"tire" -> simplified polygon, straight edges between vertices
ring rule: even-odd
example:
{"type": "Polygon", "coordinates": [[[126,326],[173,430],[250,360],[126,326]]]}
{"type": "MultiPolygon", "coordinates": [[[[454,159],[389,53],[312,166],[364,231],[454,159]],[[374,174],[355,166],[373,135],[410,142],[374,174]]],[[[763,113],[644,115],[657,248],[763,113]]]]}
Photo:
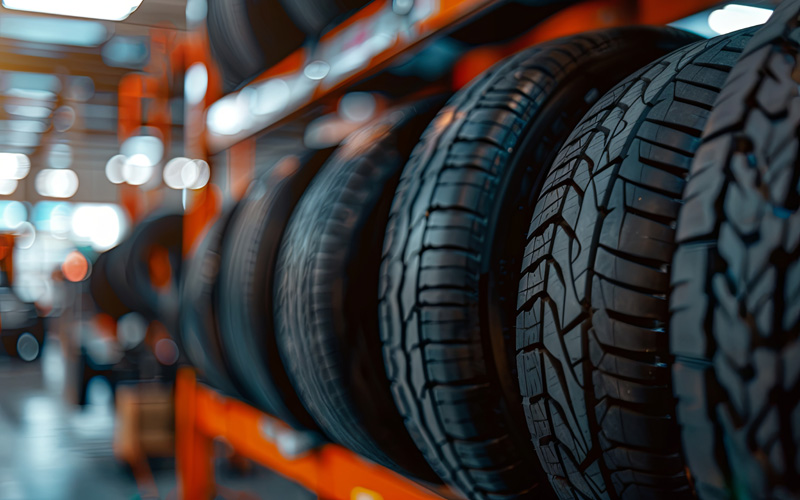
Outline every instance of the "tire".
{"type": "Polygon", "coordinates": [[[334,22],[343,20],[351,12],[368,4],[370,0],[279,0],[297,27],[310,37],[319,38],[334,22]]]}
{"type": "Polygon", "coordinates": [[[570,131],[596,98],[617,83],[619,77],[695,38],[672,29],[630,28],[579,35],[534,47],[501,62],[455,95],[429,126],[404,169],[393,203],[387,228],[380,279],[380,324],[386,365],[396,403],[416,444],[439,476],[470,499],[528,498],[542,493],[533,489],[543,478],[526,432],[513,359],[515,302],[524,237],[540,175],[570,131]]]}
{"type": "Polygon", "coordinates": [[[668,325],[669,268],[674,250],[674,227],[689,166],[714,100],[752,33],[753,29],[688,45],[651,64],[612,89],[586,115],[563,146],[544,181],[528,231],[518,302],[517,360],[522,400],[530,432],[549,479],[560,498],[687,499],[694,496],[683,462],[670,380],[668,325]]]}
{"type": "Polygon", "coordinates": [[[797,130],[800,125],[797,59],[800,54],[800,1],[785,1],[748,44],[715,105],[692,166],[678,223],[671,306],[671,350],[675,357],[673,376],[687,461],[701,499],[771,499],[800,497],[800,275],[800,204],[797,130]]]}
{"type": "Polygon", "coordinates": [[[115,248],[99,254],[93,265],[89,283],[89,291],[95,303],[99,310],[115,319],[117,319],[132,311],[120,298],[110,282],[111,277],[108,271],[108,264],[111,252],[115,252],[115,248]]]}
{"type": "Polygon", "coordinates": [[[239,206],[239,210],[222,245],[222,261],[219,278],[220,288],[217,304],[222,350],[226,365],[230,367],[232,377],[244,396],[261,410],[276,416],[295,428],[312,430],[317,427],[304,408],[291,385],[278,352],[274,334],[272,308],[273,277],[281,238],[292,211],[308,184],[327,156],[327,151],[312,155],[285,157],[253,183],[239,206]]]}
{"type": "Polygon", "coordinates": [[[230,92],[240,87],[263,71],[279,62],[303,44],[305,36],[289,17],[285,9],[278,0],[208,0],[207,26],[209,41],[212,53],[221,73],[224,92],[230,92]]]}
{"type": "Polygon", "coordinates": [[[132,234],[128,243],[126,259],[118,264],[123,265],[128,287],[139,303],[138,307],[131,307],[152,321],[159,321],[164,325],[173,339],[179,342],[179,322],[180,280],[183,257],[182,253],[183,231],[183,216],[178,214],[159,214],[150,217],[139,224],[132,234]],[[165,284],[154,283],[150,265],[152,252],[165,251],[169,266],[167,280],[165,284]]]}
{"type": "Polygon", "coordinates": [[[229,375],[231,369],[225,364],[219,334],[218,316],[216,306],[219,295],[219,273],[221,262],[221,246],[235,215],[235,207],[225,211],[209,229],[195,250],[187,265],[181,293],[181,338],[187,356],[203,380],[230,396],[241,397],[241,392],[229,375]]]}
{"type": "Polygon", "coordinates": [[[291,380],[305,407],[325,434],[334,441],[373,461],[398,472],[428,481],[438,481],[411,439],[395,406],[383,362],[378,324],[378,276],[384,232],[392,197],[401,171],[421,133],[444,100],[436,99],[394,109],[352,136],[336,151],[310,185],[293,214],[282,243],[276,272],[274,313],[277,343],[291,380]]]}

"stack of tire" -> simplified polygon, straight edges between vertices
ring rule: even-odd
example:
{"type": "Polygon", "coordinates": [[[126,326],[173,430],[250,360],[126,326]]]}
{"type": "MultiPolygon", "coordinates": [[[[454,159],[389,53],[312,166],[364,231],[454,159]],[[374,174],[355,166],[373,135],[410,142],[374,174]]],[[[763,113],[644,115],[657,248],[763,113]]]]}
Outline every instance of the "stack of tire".
{"type": "Polygon", "coordinates": [[[766,25],[706,40],[669,28],[622,28],[582,34],[538,45],[500,62],[446,101],[436,98],[399,105],[351,137],[329,156],[318,154],[285,158],[253,184],[245,198],[222,215],[193,254],[183,295],[182,326],[191,359],[208,382],[301,429],[315,431],[373,461],[422,482],[445,484],[467,499],[572,498],[799,498],[800,490],[800,145],[800,0],[784,1],[766,25]]]}
{"type": "Polygon", "coordinates": [[[206,23],[212,53],[222,76],[224,89],[228,91],[238,88],[266,69],[276,64],[308,41],[313,43],[330,27],[351,12],[367,4],[369,0],[209,0],[206,23]]]}
{"type": "Polygon", "coordinates": [[[117,320],[131,311],[140,314],[149,322],[159,321],[174,338],[179,338],[179,308],[182,258],[183,216],[172,213],[167,214],[155,213],[138,223],[128,238],[117,246],[99,255],[94,264],[89,286],[92,297],[100,310],[117,320]]]}

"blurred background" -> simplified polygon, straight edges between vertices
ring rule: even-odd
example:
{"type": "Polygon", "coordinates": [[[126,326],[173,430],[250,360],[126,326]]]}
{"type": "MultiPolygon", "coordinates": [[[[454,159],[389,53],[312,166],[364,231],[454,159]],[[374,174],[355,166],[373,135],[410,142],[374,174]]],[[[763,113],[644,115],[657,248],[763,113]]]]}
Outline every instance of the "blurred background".
{"type": "MultiPolygon", "coordinates": [[[[3,0],[0,10],[0,398],[0,500],[59,499],[176,498],[173,380],[186,359],[180,340],[178,310],[181,261],[225,200],[238,197],[260,170],[299,149],[311,151],[333,147],[394,102],[414,93],[458,89],[501,57],[539,41],[587,29],[639,22],[675,25],[707,37],[764,22],[775,2],[647,2],[625,1],[584,2],[571,11],[555,13],[554,2],[463,2],[463,14],[455,15],[459,3],[430,0],[383,2],[343,30],[335,27],[369,2],[339,2],[331,15],[295,15],[295,29],[262,37],[257,19],[244,14],[212,17],[214,6],[202,0],[3,0]],[[127,291],[110,281],[126,281],[127,291]],[[233,39],[238,30],[251,35],[233,39]]],[[[313,494],[242,458],[220,442],[216,477],[226,498],[313,498],[313,494]]]]}

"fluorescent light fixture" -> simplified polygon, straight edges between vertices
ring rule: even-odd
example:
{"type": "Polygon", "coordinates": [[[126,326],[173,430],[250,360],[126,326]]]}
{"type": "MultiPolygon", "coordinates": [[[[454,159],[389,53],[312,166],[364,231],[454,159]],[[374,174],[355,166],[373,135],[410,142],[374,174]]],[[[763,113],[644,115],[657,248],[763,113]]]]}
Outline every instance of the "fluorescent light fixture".
{"type": "Polygon", "coordinates": [[[72,214],[71,224],[73,234],[80,240],[89,241],[94,249],[98,251],[104,251],[116,245],[119,241],[123,233],[124,217],[120,208],[116,205],[106,204],[86,203],[88,204],[78,204],[72,214]]]}
{"type": "MultiPolygon", "coordinates": [[[[0,19],[0,37],[36,43],[90,47],[98,46],[107,40],[108,32],[103,24],[93,21],[71,19],[40,17],[30,17],[8,14],[4,14],[0,19]]],[[[64,5],[72,5],[68,1],[64,5]]]]}
{"type": "Polygon", "coordinates": [[[45,118],[49,117],[52,111],[49,107],[41,106],[6,104],[4,108],[8,114],[30,118],[45,118]]]}
{"type": "Polygon", "coordinates": [[[11,88],[3,92],[6,96],[37,101],[52,101],[56,99],[56,94],[48,90],[12,88],[11,88]]]}
{"type": "Polygon", "coordinates": [[[708,15],[708,26],[715,32],[719,34],[725,34],[765,23],[773,13],[772,9],[763,8],[736,4],[729,4],[722,8],[715,10],[708,15]]]}
{"type": "Polygon", "coordinates": [[[9,195],[13,194],[16,189],[18,185],[18,181],[13,179],[0,179],[0,195],[9,195]]]}
{"type": "Polygon", "coordinates": [[[26,177],[30,169],[30,160],[25,154],[6,153],[4,152],[0,154],[0,179],[7,180],[20,180],[26,177]]]}
{"type": "MultiPolygon", "coordinates": [[[[11,89],[29,89],[49,91],[54,94],[60,91],[62,87],[59,77],[55,75],[49,74],[25,72],[7,71],[2,73],[3,78],[2,85],[5,93],[11,89]]],[[[0,15],[0,20],[4,17],[0,15]]]]}
{"type": "Polygon", "coordinates": [[[65,169],[43,169],[37,175],[35,179],[35,188],[38,193],[43,196],[57,198],[68,198],[72,196],[77,192],[79,185],[79,181],[77,175],[73,170],[65,169]]]}
{"type": "Polygon", "coordinates": [[[12,0],[3,0],[2,3],[5,8],[15,10],[44,13],[64,16],[89,18],[116,21],[124,20],[140,6],[143,0],[12,0]]]}

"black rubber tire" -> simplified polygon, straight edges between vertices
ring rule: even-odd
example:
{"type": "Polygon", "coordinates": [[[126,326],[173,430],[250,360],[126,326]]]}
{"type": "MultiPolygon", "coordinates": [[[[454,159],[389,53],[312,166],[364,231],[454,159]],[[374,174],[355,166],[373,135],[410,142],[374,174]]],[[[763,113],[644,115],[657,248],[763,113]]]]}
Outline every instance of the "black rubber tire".
{"type": "Polygon", "coordinates": [[[292,426],[301,429],[316,429],[316,425],[303,407],[288,378],[278,352],[273,329],[273,277],[282,235],[292,212],[303,192],[330,152],[326,151],[301,157],[293,156],[285,157],[252,184],[240,204],[239,211],[223,242],[217,307],[223,356],[233,378],[245,397],[261,410],[276,416],[292,426]]]}
{"type": "Polygon", "coordinates": [[[90,294],[99,310],[115,319],[117,319],[132,311],[120,298],[110,282],[111,276],[108,271],[108,264],[111,252],[117,251],[115,249],[111,249],[100,254],[95,261],[93,265],[89,281],[89,288],[90,294]]]}
{"type": "Polygon", "coordinates": [[[131,307],[152,321],[159,321],[165,326],[173,339],[177,341],[180,349],[179,323],[181,268],[183,261],[182,249],[183,237],[183,216],[179,214],[154,214],[138,224],[127,243],[127,254],[125,260],[120,262],[123,266],[127,284],[139,307],[131,307]],[[157,286],[152,282],[149,265],[151,252],[157,248],[166,250],[168,254],[171,276],[166,286],[162,287],[157,286]]]}
{"type": "Polygon", "coordinates": [[[307,35],[313,38],[318,38],[325,32],[327,28],[332,27],[336,21],[341,21],[351,12],[368,4],[371,0],[279,0],[294,23],[307,35]]]}
{"type": "Polygon", "coordinates": [[[689,166],[714,101],[754,29],[688,45],[653,63],[612,89],[589,111],[561,149],[546,178],[538,199],[528,234],[518,300],[517,363],[527,424],[548,476],[560,498],[686,499],[695,497],[683,463],[671,384],[668,330],[669,267],[675,247],[674,227],[689,166]]]}
{"type": "Polygon", "coordinates": [[[383,362],[378,321],[378,277],[383,239],[391,201],[402,169],[423,130],[445,99],[440,98],[388,110],[383,116],[355,134],[339,147],[312,182],[295,209],[281,245],[275,283],[275,329],[279,351],[302,402],[324,433],[334,441],[373,461],[398,472],[428,481],[439,481],[411,439],[395,406],[383,362]]]}
{"type": "Polygon", "coordinates": [[[470,499],[524,498],[549,494],[535,485],[545,481],[525,428],[514,361],[515,302],[524,237],[540,177],[571,130],[595,100],[627,74],[646,63],[696,38],[676,30],[659,28],[624,28],[580,35],[543,44],[520,53],[496,65],[453,97],[430,125],[403,172],[388,222],[380,280],[380,312],[385,362],[398,407],[412,436],[439,477],[470,499]]]}
{"type": "Polygon", "coordinates": [[[216,308],[219,292],[219,272],[221,264],[221,247],[230,226],[236,215],[236,206],[223,211],[219,218],[212,224],[193,253],[187,264],[181,292],[181,317],[180,326],[182,343],[188,358],[196,369],[201,379],[228,395],[241,398],[241,392],[229,374],[231,369],[225,364],[219,334],[218,316],[216,308]]]}
{"type": "Polygon", "coordinates": [[[671,306],[671,348],[676,360],[673,376],[687,461],[701,499],[775,499],[800,497],[800,304],[800,164],[798,154],[800,119],[800,97],[798,76],[800,51],[800,1],[786,1],[778,7],[771,20],[756,34],[746,48],[715,105],[692,166],[678,223],[671,306]]]}
{"type": "Polygon", "coordinates": [[[279,62],[303,44],[305,36],[289,17],[285,9],[278,0],[208,0],[208,9],[206,21],[210,47],[215,60],[222,76],[224,91],[228,92],[236,89],[269,67],[279,62]]]}

